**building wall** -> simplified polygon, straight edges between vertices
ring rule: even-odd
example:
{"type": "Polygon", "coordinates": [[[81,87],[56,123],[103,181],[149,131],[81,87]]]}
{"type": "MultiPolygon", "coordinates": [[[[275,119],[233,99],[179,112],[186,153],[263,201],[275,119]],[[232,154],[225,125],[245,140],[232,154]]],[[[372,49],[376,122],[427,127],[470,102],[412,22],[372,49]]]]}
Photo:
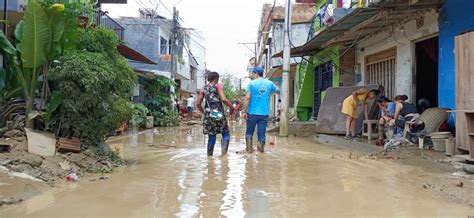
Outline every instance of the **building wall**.
{"type": "Polygon", "coordinates": [[[474,16],[472,16],[472,8],[474,8],[474,1],[458,1],[448,0],[442,8],[440,13],[439,26],[439,102],[439,107],[455,108],[455,78],[456,76],[455,67],[454,40],[456,36],[463,32],[474,29],[474,16]]]}
{"type": "Polygon", "coordinates": [[[395,29],[393,33],[386,31],[365,39],[356,45],[356,64],[359,65],[360,72],[355,72],[361,74],[362,81],[360,81],[358,85],[366,85],[365,61],[365,57],[372,54],[394,47],[397,49],[396,62],[395,89],[395,95],[399,95],[406,94],[411,102],[414,96],[414,89],[413,72],[415,60],[414,51],[414,43],[422,39],[425,39],[434,36],[438,33],[438,13],[431,11],[424,14],[424,25],[420,28],[416,28],[416,21],[413,20],[395,29]]]}
{"type": "Polygon", "coordinates": [[[191,52],[194,56],[198,64],[197,69],[197,87],[198,89],[202,88],[205,84],[206,62],[206,56],[205,39],[200,31],[195,30],[191,30],[190,33],[191,33],[190,48],[191,52]]]}
{"type": "Polygon", "coordinates": [[[169,77],[170,76],[169,72],[171,72],[171,62],[166,60],[162,60],[162,56],[160,54],[160,40],[161,32],[168,26],[162,23],[163,27],[161,27],[157,20],[151,23],[149,19],[132,18],[121,18],[116,20],[125,28],[124,35],[124,40],[128,46],[141,53],[150,59],[157,63],[157,65],[146,64],[130,61],[130,65],[136,70],[151,72],[169,77]]]}
{"type": "MultiPolygon", "coordinates": [[[[297,24],[291,24],[291,38],[292,46],[300,46],[306,43],[311,27],[311,23],[301,23],[297,24]]],[[[284,47],[283,43],[284,37],[284,24],[281,22],[274,22],[273,24],[271,50],[271,54],[272,56],[282,51],[284,47]]],[[[271,67],[279,66],[283,66],[283,58],[272,58],[271,63],[271,67]]],[[[290,60],[292,64],[301,62],[301,57],[297,57],[290,60]]]]}

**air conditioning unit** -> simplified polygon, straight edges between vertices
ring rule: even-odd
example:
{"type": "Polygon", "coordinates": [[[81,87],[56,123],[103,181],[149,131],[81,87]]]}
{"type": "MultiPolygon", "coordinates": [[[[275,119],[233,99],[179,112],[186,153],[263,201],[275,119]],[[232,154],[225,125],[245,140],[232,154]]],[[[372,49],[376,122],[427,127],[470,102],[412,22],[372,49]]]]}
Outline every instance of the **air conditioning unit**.
{"type": "Polygon", "coordinates": [[[20,12],[25,12],[27,3],[27,0],[17,0],[17,11],[20,12]]]}

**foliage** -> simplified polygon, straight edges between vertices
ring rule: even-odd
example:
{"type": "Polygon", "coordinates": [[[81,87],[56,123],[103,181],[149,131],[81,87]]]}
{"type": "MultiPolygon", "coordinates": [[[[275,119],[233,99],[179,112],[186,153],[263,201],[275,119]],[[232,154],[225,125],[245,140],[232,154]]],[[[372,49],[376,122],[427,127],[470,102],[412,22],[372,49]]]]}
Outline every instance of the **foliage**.
{"type": "Polygon", "coordinates": [[[98,28],[88,28],[79,30],[79,37],[77,41],[77,50],[86,50],[90,52],[103,53],[107,54],[111,59],[117,59],[119,54],[116,48],[119,43],[119,39],[115,33],[112,30],[100,27],[98,28]]]}
{"type": "Polygon", "coordinates": [[[106,54],[86,51],[70,51],[59,59],[59,64],[50,70],[50,79],[53,83],[55,92],[60,94],[62,98],[62,103],[58,112],[54,114],[52,119],[48,127],[53,130],[61,136],[75,136],[80,138],[86,143],[90,145],[97,145],[106,140],[110,132],[114,130],[124,123],[132,118],[134,111],[130,106],[130,102],[122,96],[128,96],[134,86],[136,77],[131,69],[127,65],[126,69],[118,69],[114,62],[108,58],[106,54]]]}
{"type": "Polygon", "coordinates": [[[140,124],[144,121],[144,117],[148,115],[150,113],[148,108],[142,104],[138,103],[131,103],[130,101],[129,106],[133,111],[132,120],[132,125],[134,125],[135,126],[140,124]]]}
{"type": "Polygon", "coordinates": [[[154,126],[175,126],[179,125],[180,120],[179,115],[175,110],[173,106],[173,101],[171,97],[170,88],[176,86],[176,84],[173,80],[162,77],[156,77],[158,78],[145,80],[144,84],[144,88],[147,94],[148,99],[145,104],[154,118],[154,126]]]}
{"type": "Polygon", "coordinates": [[[125,161],[121,158],[120,153],[120,149],[116,148],[117,149],[112,150],[109,156],[109,160],[118,165],[124,165],[125,163],[125,161]]]}
{"type": "Polygon", "coordinates": [[[117,48],[118,43],[119,45],[119,40],[115,33],[112,30],[100,27],[95,28],[88,28],[79,32],[77,42],[77,48],[80,50],[84,50],[89,52],[98,53],[104,54],[109,60],[112,64],[110,66],[113,70],[119,79],[114,81],[114,94],[124,93],[121,97],[129,97],[133,92],[133,88],[137,80],[137,76],[128,64],[128,61],[119,54],[117,48]]]}
{"type": "Polygon", "coordinates": [[[170,98],[171,100],[170,92],[170,88],[172,87],[176,87],[176,82],[172,80],[162,76],[158,76],[157,78],[153,79],[149,79],[145,80],[144,84],[144,88],[149,98],[155,98],[159,97],[170,98]]]}
{"type": "MultiPolygon", "coordinates": [[[[49,5],[43,2],[41,3],[37,0],[29,0],[26,9],[23,20],[19,22],[15,30],[16,48],[11,45],[3,34],[0,37],[1,46],[6,63],[5,80],[13,85],[6,87],[0,87],[1,98],[5,101],[9,98],[19,94],[19,90],[26,100],[26,107],[27,113],[32,112],[37,89],[37,84],[42,72],[48,72],[49,63],[58,57],[64,50],[63,39],[65,35],[64,31],[67,27],[74,32],[77,27],[77,23],[65,23],[67,17],[64,12],[67,6],[61,4],[49,5]]],[[[32,122],[27,120],[27,126],[32,127],[32,122]]]]}
{"type": "Polygon", "coordinates": [[[227,74],[222,75],[220,81],[223,86],[224,90],[224,93],[228,99],[232,101],[235,100],[239,99],[240,97],[246,93],[244,89],[241,89],[241,80],[230,74],[226,73],[227,74]]]}

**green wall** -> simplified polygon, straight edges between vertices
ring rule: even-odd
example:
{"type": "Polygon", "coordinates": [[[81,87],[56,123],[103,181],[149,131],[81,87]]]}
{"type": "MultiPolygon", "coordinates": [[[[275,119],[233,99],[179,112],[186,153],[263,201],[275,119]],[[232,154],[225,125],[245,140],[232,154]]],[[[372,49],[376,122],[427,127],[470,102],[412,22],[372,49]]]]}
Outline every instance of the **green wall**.
{"type": "MultiPolygon", "coordinates": [[[[329,61],[333,62],[335,66],[339,66],[340,65],[339,50],[339,46],[333,46],[320,52],[313,56],[309,59],[309,63],[305,63],[298,65],[297,72],[298,91],[299,91],[296,111],[298,119],[302,121],[307,121],[311,116],[313,104],[314,77],[314,67],[329,61]]],[[[340,80],[339,69],[336,67],[336,68],[333,74],[333,87],[339,87],[340,80]]],[[[322,92],[322,100],[324,97],[326,92],[322,92]]]]}

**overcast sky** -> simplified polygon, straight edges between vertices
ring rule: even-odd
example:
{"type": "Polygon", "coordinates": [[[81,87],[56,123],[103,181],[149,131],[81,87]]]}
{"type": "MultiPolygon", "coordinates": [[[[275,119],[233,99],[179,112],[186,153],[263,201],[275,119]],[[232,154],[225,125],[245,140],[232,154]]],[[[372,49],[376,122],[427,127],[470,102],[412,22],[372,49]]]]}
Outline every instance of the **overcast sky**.
{"type": "MultiPolygon", "coordinates": [[[[237,44],[241,42],[255,42],[257,38],[257,34],[261,13],[263,3],[273,3],[273,0],[168,0],[160,0],[171,12],[174,4],[178,3],[177,8],[183,21],[184,19],[183,27],[194,28],[202,31],[206,40],[207,56],[207,68],[219,72],[229,72],[242,77],[246,75],[246,69],[248,61],[251,57],[251,52],[242,45],[237,44]]],[[[128,0],[128,5],[117,5],[103,4],[102,9],[109,12],[112,17],[127,16],[138,17],[138,8],[156,8],[158,3],[158,14],[172,19],[171,13],[166,10],[161,4],[159,0],[128,0]]],[[[277,0],[277,4],[283,5],[286,0],[277,0]]]]}

